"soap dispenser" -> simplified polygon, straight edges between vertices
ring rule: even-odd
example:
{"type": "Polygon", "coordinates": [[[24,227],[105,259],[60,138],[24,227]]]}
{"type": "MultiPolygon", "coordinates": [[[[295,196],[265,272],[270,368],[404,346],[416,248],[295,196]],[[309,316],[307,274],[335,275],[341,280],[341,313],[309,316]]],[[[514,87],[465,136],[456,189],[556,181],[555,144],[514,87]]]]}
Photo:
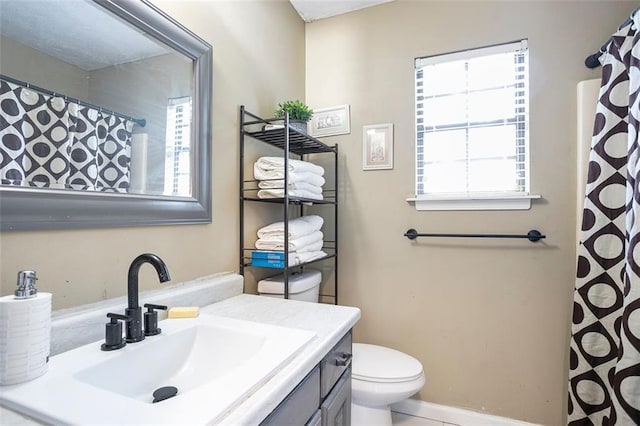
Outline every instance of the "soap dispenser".
{"type": "Polygon", "coordinates": [[[14,295],[0,297],[0,385],[16,384],[30,380],[45,374],[48,368],[48,361],[50,350],[51,305],[52,299],[51,293],[38,292],[36,286],[36,272],[31,270],[23,270],[18,273],[17,286],[14,295]]]}

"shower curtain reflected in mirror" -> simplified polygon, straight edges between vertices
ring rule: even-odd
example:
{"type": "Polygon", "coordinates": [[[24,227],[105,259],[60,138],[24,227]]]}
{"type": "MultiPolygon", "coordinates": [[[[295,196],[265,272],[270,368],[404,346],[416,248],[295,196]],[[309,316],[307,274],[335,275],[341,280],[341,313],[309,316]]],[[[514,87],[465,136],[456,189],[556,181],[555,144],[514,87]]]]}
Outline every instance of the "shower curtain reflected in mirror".
{"type": "Polygon", "coordinates": [[[605,54],[600,58],[602,65],[602,83],[597,107],[590,155],[578,254],[577,276],[575,286],[569,373],[568,423],[572,425],[640,425],[640,142],[638,138],[640,111],[640,45],[636,31],[639,16],[634,12],[633,23],[624,27],[613,36],[605,54]]]}
{"type": "Polygon", "coordinates": [[[133,122],[90,107],[70,102],[62,97],[45,95],[0,79],[0,179],[2,184],[53,189],[68,189],[127,193],[130,183],[131,137],[133,122]]]}

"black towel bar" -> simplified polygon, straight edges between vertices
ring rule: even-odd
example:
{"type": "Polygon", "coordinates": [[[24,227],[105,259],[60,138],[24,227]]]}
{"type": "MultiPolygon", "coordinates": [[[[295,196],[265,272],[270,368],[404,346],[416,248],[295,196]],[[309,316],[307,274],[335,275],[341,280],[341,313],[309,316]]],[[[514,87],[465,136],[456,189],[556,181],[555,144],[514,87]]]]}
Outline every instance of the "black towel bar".
{"type": "Polygon", "coordinates": [[[411,240],[413,240],[419,237],[447,237],[478,238],[526,238],[532,242],[536,242],[547,237],[541,233],[537,230],[531,230],[525,235],[501,234],[460,234],[438,233],[419,233],[413,228],[405,232],[404,236],[411,240]]]}

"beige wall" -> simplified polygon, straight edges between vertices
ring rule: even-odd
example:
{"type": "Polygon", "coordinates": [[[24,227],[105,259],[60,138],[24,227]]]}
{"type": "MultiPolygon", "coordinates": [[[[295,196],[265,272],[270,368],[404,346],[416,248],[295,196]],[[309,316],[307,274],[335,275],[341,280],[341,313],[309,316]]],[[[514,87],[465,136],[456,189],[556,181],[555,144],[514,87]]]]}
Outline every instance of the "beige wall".
{"type": "Polygon", "coordinates": [[[316,108],[350,103],[352,134],[327,139],[340,145],[340,303],[362,308],[362,318],[355,328],[355,341],[388,345],[417,357],[424,365],[427,382],[418,399],[549,425],[565,424],[568,341],[575,265],[575,197],[576,83],[581,80],[597,77],[602,70],[588,70],[583,64],[584,58],[598,49],[637,5],[631,2],[467,2],[399,1],[306,25],[307,103],[316,108]],[[413,58],[529,38],[531,91],[531,190],[544,198],[527,211],[495,212],[418,212],[404,200],[414,193],[414,149],[413,58]],[[389,122],[395,125],[394,170],[362,172],[362,125],[389,122]],[[401,235],[411,227],[423,232],[456,232],[523,233],[537,228],[549,237],[537,245],[521,240],[420,239],[413,244],[401,235]]]}
{"type": "Polygon", "coordinates": [[[88,81],[89,74],[84,70],[8,38],[0,36],[0,73],[8,76],[52,91],[83,100],[87,100],[88,90],[88,81]]]}
{"type": "MultiPolygon", "coordinates": [[[[7,232],[0,234],[0,261],[1,295],[13,292],[18,269],[34,269],[38,272],[40,290],[53,292],[54,308],[58,309],[125,294],[127,269],[134,257],[143,252],[155,252],[167,262],[174,283],[222,271],[237,271],[238,223],[237,191],[238,155],[238,107],[242,104],[261,114],[271,114],[278,102],[288,98],[304,98],[304,24],[288,2],[218,1],[212,2],[154,1],[162,9],[213,45],[213,207],[213,224],[207,225],[36,232],[7,232]]],[[[144,267],[141,273],[141,289],[160,288],[152,268],[144,267]]]]}

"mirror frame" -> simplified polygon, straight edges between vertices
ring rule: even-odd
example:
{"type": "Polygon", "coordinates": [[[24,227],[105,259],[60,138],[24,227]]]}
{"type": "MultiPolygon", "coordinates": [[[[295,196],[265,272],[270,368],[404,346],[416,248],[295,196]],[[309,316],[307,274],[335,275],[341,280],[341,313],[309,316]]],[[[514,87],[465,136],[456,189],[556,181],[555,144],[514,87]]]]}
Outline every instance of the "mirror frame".
{"type": "Polygon", "coordinates": [[[123,0],[91,0],[142,31],[152,38],[170,47],[194,61],[192,112],[192,197],[157,196],[133,194],[93,193],[73,191],[0,186],[0,231],[126,227],[212,223],[211,164],[212,60],[212,46],[146,0],[137,1],[123,0]]]}

